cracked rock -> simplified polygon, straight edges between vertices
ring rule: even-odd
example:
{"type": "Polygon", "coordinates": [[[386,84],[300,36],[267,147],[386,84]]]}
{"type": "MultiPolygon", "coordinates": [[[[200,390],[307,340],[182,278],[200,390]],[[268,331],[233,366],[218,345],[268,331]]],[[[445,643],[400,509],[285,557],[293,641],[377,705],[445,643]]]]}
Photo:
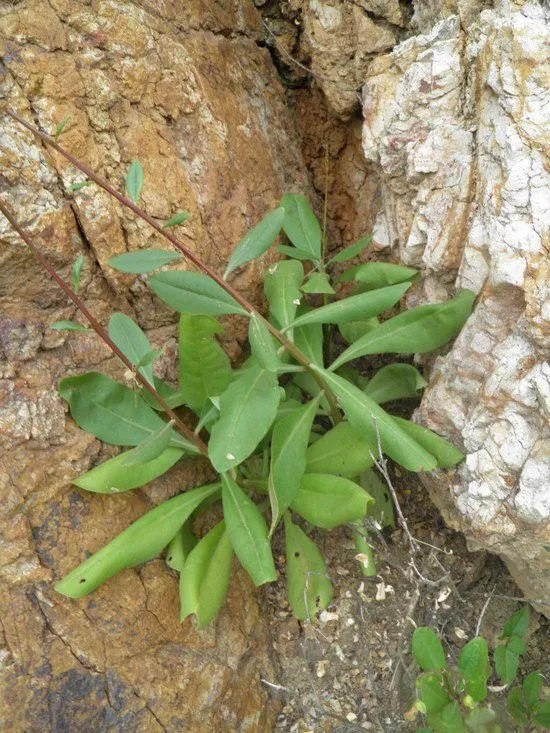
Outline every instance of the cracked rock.
{"type": "Polygon", "coordinates": [[[449,524],[464,531],[473,547],[489,549],[502,556],[527,599],[547,615],[550,586],[550,429],[548,420],[550,311],[548,125],[549,92],[544,70],[548,67],[549,9],[536,2],[500,3],[473,16],[467,30],[459,15],[430,12],[430,3],[415,2],[417,22],[421,15],[424,34],[411,37],[371,63],[363,89],[364,107],[363,143],[366,159],[377,166],[382,182],[382,202],[375,224],[375,245],[381,250],[392,250],[405,262],[422,268],[426,276],[423,293],[415,293],[416,301],[446,299],[459,287],[468,287],[480,295],[473,313],[448,355],[437,358],[417,418],[464,449],[468,459],[453,472],[427,475],[425,481],[449,524]]]}
{"type": "MultiPolygon", "coordinates": [[[[259,678],[274,678],[267,628],[254,589],[237,567],[227,605],[212,628],[197,633],[190,619],[179,624],[178,578],[161,560],[124,572],[89,597],[75,602],[54,593],[53,583],[155,505],[210,478],[201,462],[182,464],[144,490],[108,498],[73,488],[72,479],[116,452],[74,426],[56,387],[61,377],[98,369],[121,379],[124,371],[94,335],[50,331],[53,321],[75,317],[73,308],[0,216],[0,445],[0,524],[0,615],[2,619],[0,717],[3,731],[264,731],[273,729],[277,708],[259,678]]],[[[307,178],[297,133],[268,51],[260,47],[261,22],[252,2],[138,2],[58,0],[31,0],[7,5],[0,12],[1,94],[16,111],[49,133],[67,116],[71,116],[60,142],[123,191],[126,171],[135,157],[146,169],[142,203],[160,221],[185,208],[194,216],[176,231],[184,243],[219,270],[242,235],[279,201],[285,190],[307,191],[307,178]]],[[[68,186],[84,179],[62,157],[49,152],[18,124],[2,117],[0,123],[1,194],[28,233],[68,281],[77,255],[84,254],[80,295],[104,325],[114,309],[136,317],[157,347],[173,343],[175,316],[147,289],[145,280],[115,272],[106,265],[111,255],[167,244],[92,185],[71,194],[68,186]]],[[[260,303],[262,274],[273,253],[239,273],[235,286],[260,303]]],[[[223,340],[230,355],[238,357],[247,325],[233,321],[223,340]]],[[[176,370],[166,357],[161,366],[170,379],[176,370]]]]}

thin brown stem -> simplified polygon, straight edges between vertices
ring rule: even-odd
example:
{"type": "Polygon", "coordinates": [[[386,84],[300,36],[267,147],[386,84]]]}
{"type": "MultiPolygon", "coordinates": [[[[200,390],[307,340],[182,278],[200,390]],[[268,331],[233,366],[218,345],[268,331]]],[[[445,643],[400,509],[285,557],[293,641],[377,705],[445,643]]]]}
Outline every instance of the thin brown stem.
{"type": "Polygon", "coordinates": [[[325,154],[324,158],[325,176],[325,189],[324,194],[323,217],[322,246],[322,266],[324,271],[326,253],[327,233],[328,205],[328,187],[329,167],[329,163],[327,141],[325,141],[325,154]]]}
{"type": "Polygon", "coordinates": [[[201,453],[208,455],[208,447],[175,413],[157,391],[140,372],[136,370],[135,366],[124,354],[113,341],[104,327],[100,324],[81,299],[55,270],[49,261],[20,226],[2,201],[0,199],[0,211],[8,221],[12,227],[33,253],[43,267],[72,301],[88,321],[95,332],[134,375],[137,381],[154,396],[163,409],[170,417],[181,433],[199,449],[201,453]]]}
{"type": "Polygon", "coordinates": [[[325,394],[330,407],[333,423],[341,422],[341,413],[338,407],[334,394],[321,375],[311,368],[308,358],[283,334],[257,312],[253,305],[234,288],[190,250],[174,235],[165,229],[154,219],[130,199],[119,192],[105,180],[99,176],[88,166],[80,161],[62,147],[49,135],[41,131],[18,114],[8,109],[6,114],[18,122],[63,156],[84,173],[91,180],[146,222],[158,233],[165,238],[190,261],[219,285],[230,295],[250,314],[255,314],[264,320],[269,330],[294,358],[310,372],[325,394]]]}

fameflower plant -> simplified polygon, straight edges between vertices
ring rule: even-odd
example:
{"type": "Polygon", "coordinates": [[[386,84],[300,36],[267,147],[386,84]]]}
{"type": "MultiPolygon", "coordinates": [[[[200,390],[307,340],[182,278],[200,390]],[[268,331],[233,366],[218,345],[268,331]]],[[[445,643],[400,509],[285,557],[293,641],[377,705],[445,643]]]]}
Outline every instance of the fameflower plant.
{"type": "MultiPolygon", "coordinates": [[[[222,606],[228,589],[234,554],[257,586],[278,579],[270,542],[277,531],[285,532],[288,602],[297,619],[310,620],[330,603],[333,591],[325,559],[308,531],[311,526],[327,529],[354,522],[357,548],[368,575],[376,572],[367,536],[356,527],[369,515],[383,525],[393,521],[383,485],[372,468],[383,453],[410,471],[421,472],[454,465],[463,458],[460,451],[430,430],[385,411],[381,405],[401,398],[416,397],[426,382],[414,366],[400,362],[381,368],[369,381],[352,363],[366,355],[424,353],[443,346],[458,333],[471,311],[475,294],[465,289],[448,302],[402,310],[399,303],[419,275],[414,268],[375,262],[346,267],[369,244],[367,237],[327,260],[321,227],[303,195],[289,194],[236,245],[222,278],[189,250],[170,231],[190,216],[180,211],[163,225],[137,206],[144,179],[143,166],[134,160],[126,178],[127,197],[65,151],[56,141],[13,113],[8,113],[84,171],[87,178],[69,187],[80,196],[94,195],[87,183],[98,184],[146,221],[173,246],[169,249],[151,249],[119,254],[108,262],[114,269],[143,278],[162,301],[179,313],[179,384],[173,387],[155,375],[155,361],[159,356],[138,324],[124,313],[113,313],[107,329],[97,322],[77,294],[83,261],[74,263],[72,287],[59,276],[2,203],[0,209],[95,330],[133,374],[131,385],[94,371],[62,379],[58,388],[78,426],[103,441],[126,449],[73,481],[80,489],[114,496],[141,487],[192,456],[206,455],[217,475],[215,482],[181,493],[150,511],[57,583],[56,591],[72,598],[83,598],[120,571],[146,562],[166,551],[167,563],[180,574],[181,618],[194,615],[200,628],[213,621],[222,606]],[[280,234],[287,239],[278,249],[286,258],[268,266],[263,285],[270,311],[266,319],[231,284],[232,274],[273,247],[280,234]],[[216,339],[223,329],[219,317],[231,315],[248,318],[250,357],[236,370],[216,339]],[[193,533],[194,519],[214,503],[221,503],[224,518],[200,539],[193,533]],[[348,347],[335,357],[334,336],[338,331],[348,347]],[[196,415],[191,425],[176,410],[183,405],[196,415]],[[177,269],[187,258],[199,271],[177,269]],[[397,315],[384,319],[385,312],[397,308],[397,315]]],[[[71,321],[54,324],[57,329],[83,330],[83,325],[71,321]]]]}

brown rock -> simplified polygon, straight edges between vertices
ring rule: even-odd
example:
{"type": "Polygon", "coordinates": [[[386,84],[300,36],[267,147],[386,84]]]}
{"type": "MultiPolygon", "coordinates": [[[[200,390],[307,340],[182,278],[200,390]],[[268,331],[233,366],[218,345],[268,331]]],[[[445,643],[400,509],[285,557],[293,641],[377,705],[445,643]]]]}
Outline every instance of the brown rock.
{"type": "MultiPolygon", "coordinates": [[[[208,478],[204,465],[183,465],[145,490],[113,498],[89,494],[70,486],[73,478],[115,451],[78,429],[67,416],[55,386],[62,376],[98,368],[119,376],[123,371],[93,334],[63,334],[47,329],[54,320],[73,317],[75,311],[2,219],[0,223],[2,275],[0,282],[0,425],[3,448],[0,473],[1,553],[0,610],[4,631],[0,717],[4,731],[180,731],[269,731],[277,709],[268,699],[259,677],[273,678],[266,625],[251,584],[237,568],[228,603],[213,627],[201,632],[178,620],[177,577],[160,561],[124,572],[82,602],[65,599],[53,591],[53,582],[116,535],[155,504],[208,478]]],[[[161,220],[184,208],[194,217],[177,231],[183,242],[220,270],[243,233],[277,203],[285,190],[305,190],[307,179],[296,133],[268,53],[257,45],[261,22],[251,2],[119,3],[113,1],[41,0],[6,7],[0,16],[0,32],[3,67],[0,92],[14,109],[50,133],[63,118],[72,115],[61,143],[121,189],[129,162],[138,157],[145,167],[144,207],[161,220]]],[[[124,276],[105,265],[110,256],[134,249],[167,245],[93,186],[70,195],[67,187],[83,177],[59,155],[50,153],[14,121],[0,119],[1,196],[57,269],[68,280],[77,254],[85,255],[80,294],[104,324],[114,309],[135,315],[154,343],[167,346],[162,372],[174,377],[173,314],[148,292],[145,279],[124,276]]],[[[236,286],[258,301],[260,275],[271,254],[236,276],[236,286]]],[[[229,353],[237,358],[246,328],[235,321],[224,337],[229,353]]]]}
{"type": "Polygon", "coordinates": [[[380,15],[385,16],[374,21],[369,13],[374,9],[371,2],[350,3],[345,0],[293,0],[293,6],[301,8],[303,23],[303,42],[309,50],[311,58],[310,68],[315,82],[322,90],[332,111],[341,118],[348,119],[359,107],[360,89],[372,59],[378,54],[391,48],[396,42],[399,29],[386,22],[385,17],[389,17],[392,23],[402,24],[403,18],[397,2],[384,2],[385,9],[380,15]]]}
{"type": "Polygon", "coordinates": [[[322,92],[316,88],[310,90],[299,90],[296,94],[296,105],[304,157],[311,172],[313,185],[318,194],[317,214],[322,221],[325,196],[327,204],[327,226],[328,230],[327,245],[334,250],[349,245],[371,233],[374,225],[374,215],[379,194],[379,182],[372,165],[363,158],[361,140],[362,122],[358,114],[345,123],[331,110],[322,92]]]}

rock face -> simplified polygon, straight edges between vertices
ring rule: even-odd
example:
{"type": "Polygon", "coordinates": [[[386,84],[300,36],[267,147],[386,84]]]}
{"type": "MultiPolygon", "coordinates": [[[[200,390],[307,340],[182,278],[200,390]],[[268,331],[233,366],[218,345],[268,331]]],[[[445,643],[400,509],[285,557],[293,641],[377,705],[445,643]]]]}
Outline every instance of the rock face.
{"type": "Polygon", "coordinates": [[[411,37],[371,63],[364,88],[363,146],[367,160],[376,165],[382,182],[381,205],[375,224],[375,241],[379,249],[391,249],[406,263],[422,267],[426,275],[424,289],[416,299],[443,300],[461,286],[480,293],[476,309],[448,355],[437,359],[418,417],[429,426],[464,447],[468,459],[455,473],[434,475],[427,480],[432,496],[450,524],[464,531],[474,547],[484,547],[502,556],[527,597],[546,614],[550,583],[550,367],[547,361],[550,326],[548,111],[550,103],[548,79],[549,10],[537,2],[514,3],[504,0],[479,13],[479,3],[437,4],[417,0],[413,21],[424,33],[411,37]]]}
{"type": "Polygon", "coordinates": [[[348,118],[358,106],[361,87],[371,60],[378,54],[392,48],[405,21],[405,13],[399,0],[358,0],[352,3],[341,0],[290,0],[291,7],[300,10],[303,29],[302,41],[311,57],[310,67],[313,78],[322,90],[332,111],[339,117],[348,118]]]}
{"type": "MultiPolygon", "coordinates": [[[[444,300],[458,287],[471,287],[481,294],[474,313],[450,352],[436,360],[418,418],[465,448],[469,458],[454,474],[435,474],[427,480],[433,497],[448,521],[480,546],[502,555],[529,599],[548,598],[549,575],[550,369],[546,362],[550,313],[548,286],[548,86],[545,77],[548,13],[536,2],[472,0],[388,0],[288,0],[293,15],[283,23],[282,58],[294,69],[288,53],[308,54],[314,78],[325,95],[297,92],[297,116],[317,191],[329,191],[328,207],[334,240],[349,243],[374,226],[376,246],[424,269],[427,279],[416,300],[444,300]],[[363,160],[357,119],[342,127],[338,119],[353,117],[364,80],[363,160]]],[[[237,570],[228,605],[213,628],[200,633],[178,621],[177,580],[160,560],[119,575],[88,599],[70,602],[52,592],[54,581],[157,503],[208,478],[203,464],[185,464],[140,492],[115,498],[87,494],[71,487],[71,480],[114,452],[74,426],[55,388],[60,377],[97,368],[123,378],[120,368],[93,335],[60,334],[47,327],[75,312],[0,216],[0,433],[3,452],[0,458],[0,615],[2,619],[0,726],[5,731],[265,731],[273,729],[276,712],[259,681],[273,676],[268,633],[252,588],[237,570]]],[[[120,187],[132,158],[140,158],[146,173],[143,202],[150,214],[164,220],[183,208],[194,217],[177,231],[184,242],[220,270],[238,238],[289,190],[306,190],[307,178],[293,119],[262,39],[264,28],[251,0],[175,0],[171,2],[99,0],[13,0],[0,8],[0,98],[48,132],[70,115],[62,144],[120,187]]],[[[165,351],[161,376],[175,377],[173,315],[151,295],[143,279],[124,276],[105,265],[110,255],[161,244],[156,235],[96,189],[68,190],[82,176],[13,122],[0,117],[0,196],[19,214],[22,225],[68,280],[77,254],[85,257],[80,294],[103,323],[114,309],[133,315],[165,351]]],[[[261,262],[247,268],[235,284],[259,301],[261,262]]],[[[237,325],[222,337],[230,354],[238,357],[246,331],[237,325]]]]}
{"type": "MultiPolygon", "coordinates": [[[[153,505],[205,479],[202,465],[185,465],[142,491],[116,498],[90,494],[71,487],[71,479],[114,452],[73,425],[55,388],[60,377],[97,368],[121,377],[121,369],[93,335],[63,334],[47,329],[56,319],[73,317],[74,311],[0,216],[0,430],[2,449],[0,477],[1,553],[0,614],[2,618],[0,727],[6,731],[212,731],[265,731],[273,728],[276,709],[266,696],[260,677],[273,678],[266,625],[251,586],[238,571],[229,602],[215,626],[201,633],[178,621],[177,578],[160,561],[121,574],[90,597],[76,603],[55,594],[52,582],[103,545],[153,505]]],[[[258,45],[261,22],[251,2],[119,2],[115,0],[11,2],[0,10],[0,93],[14,109],[49,132],[70,115],[62,144],[121,188],[130,161],[138,157],[145,167],[143,203],[151,215],[164,220],[183,208],[194,217],[177,231],[180,238],[219,269],[242,234],[279,200],[285,190],[305,190],[307,182],[298,141],[269,53],[258,45]]],[[[164,372],[174,377],[173,315],[151,295],[142,279],[122,275],[106,267],[108,257],[128,250],[162,245],[148,229],[91,186],[71,194],[68,187],[83,177],[56,154],[52,155],[18,125],[0,117],[1,196],[61,274],[69,279],[76,255],[85,255],[80,294],[104,324],[114,309],[134,315],[155,344],[165,346],[164,372]]],[[[259,297],[261,263],[248,268],[235,284],[254,298],[259,297]]],[[[232,356],[237,355],[246,332],[233,329],[224,339],[232,356]]]]}

